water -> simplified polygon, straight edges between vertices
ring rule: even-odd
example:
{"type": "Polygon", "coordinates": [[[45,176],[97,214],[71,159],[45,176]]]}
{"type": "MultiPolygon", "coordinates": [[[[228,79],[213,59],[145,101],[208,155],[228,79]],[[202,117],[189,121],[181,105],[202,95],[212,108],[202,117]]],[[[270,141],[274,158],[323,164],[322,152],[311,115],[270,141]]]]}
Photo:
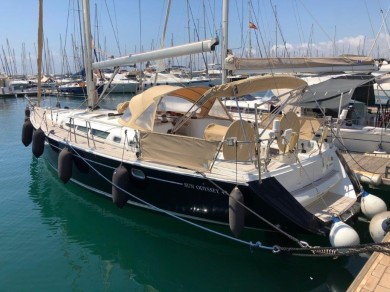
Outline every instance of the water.
{"type": "MultiPolygon", "coordinates": [[[[337,259],[296,257],[275,255],[265,250],[251,250],[245,246],[197,229],[164,216],[129,207],[118,209],[108,199],[98,196],[71,183],[62,184],[43,158],[33,158],[30,146],[26,148],[20,141],[26,100],[20,99],[0,99],[0,131],[1,135],[0,150],[0,183],[1,187],[0,202],[0,275],[1,291],[293,291],[342,291],[346,289],[368,258],[358,256],[337,259]]],[[[248,234],[253,238],[266,242],[293,246],[291,242],[252,231],[248,234]]],[[[118,100],[127,100],[127,96],[106,99],[104,106],[114,107],[118,100]]],[[[61,98],[61,105],[77,106],[81,100],[61,98]]],[[[386,191],[370,190],[374,194],[386,195],[386,191]]],[[[56,104],[56,99],[46,99],[45,104],[56,104]]]]}

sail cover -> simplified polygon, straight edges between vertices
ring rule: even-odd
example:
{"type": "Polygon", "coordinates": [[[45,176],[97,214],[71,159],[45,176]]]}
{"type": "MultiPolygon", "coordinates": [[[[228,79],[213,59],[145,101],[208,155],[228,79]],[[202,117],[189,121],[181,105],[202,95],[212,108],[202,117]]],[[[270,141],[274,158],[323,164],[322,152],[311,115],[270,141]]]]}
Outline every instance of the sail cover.
{"type": "Polygon", "coordinates": [[[225,60],[225,66],[227,70],[232,70],[235,74],[270,73],[290,73],[294,72],[303,73],[338,72],[348,71],[350,72],[354,71],[357,72],[368,71],[370,72],[378,70],[374,60],[370,57],[365,56],[343,55],[338,57],[310,58],[239,58],[232,56],[227,57],[225,60]]]}
{"type": "Polygon", "coordinates": [[[373,98],[373,94],[372,85],[374,76],[369,75],[341,75],[316,84],[310,85],[302,96],[291,104],[293,105],[308,108],[317,108],[338,109],[340,106],[343,107],[347,106],[352,100],[364,101],[366,103],[373,98]]]}

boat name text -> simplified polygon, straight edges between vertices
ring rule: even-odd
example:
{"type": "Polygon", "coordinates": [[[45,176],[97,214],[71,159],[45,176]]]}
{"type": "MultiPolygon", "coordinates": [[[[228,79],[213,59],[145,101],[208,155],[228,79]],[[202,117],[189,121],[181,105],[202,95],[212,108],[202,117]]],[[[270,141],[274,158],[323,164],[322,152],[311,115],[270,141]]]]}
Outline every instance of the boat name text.
{"type": "Polygon", "coordinates": [[[188,183],[184,183],[183,186],[186,188],[190,189],[194,189],[205,192],[210,192],[218,194],[219,193],[219,189],[211,187],[209,187],[201,185],[196,185],[188,183]]]}

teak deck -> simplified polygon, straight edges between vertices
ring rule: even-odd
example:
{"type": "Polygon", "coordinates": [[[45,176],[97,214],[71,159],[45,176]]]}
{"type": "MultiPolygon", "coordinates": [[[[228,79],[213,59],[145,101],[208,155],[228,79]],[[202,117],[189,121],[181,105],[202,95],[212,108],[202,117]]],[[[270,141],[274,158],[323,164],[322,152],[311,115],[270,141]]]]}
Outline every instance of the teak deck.
{"type": "MultiPolygon", "coordinates": [[[[374,252],[364,266],[350,286],[346,292],[357,292],[380,291],[390,291],[390,256],[382,253],[374,252]]],[[[383,241],[386,242],[390,241],[390,233],[387,233],[383,241]]]]}

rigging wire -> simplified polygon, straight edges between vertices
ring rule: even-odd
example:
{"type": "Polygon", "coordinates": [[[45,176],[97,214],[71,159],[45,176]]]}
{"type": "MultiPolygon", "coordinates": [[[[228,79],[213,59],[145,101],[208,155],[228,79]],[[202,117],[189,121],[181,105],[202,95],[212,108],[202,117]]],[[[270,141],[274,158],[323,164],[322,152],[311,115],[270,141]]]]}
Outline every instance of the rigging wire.
{"type": "Polygon", "coordinates": [[[372,20],[369,12],[367,4],[367,0],[363,0],[366,10],[369,20],[370,27],[372,32],[373,36],[375,36],[375,32],[373,26],[372,20]]]}
{"type": "Polygon", "coordinates": [[[294,0],[293,3],[294,14],[295,20],[298,28],[298,32],[301,45],[302,44],[306,42],[304,35],[303,28],[301,20],[301,16],[300,16],[298,7],[297,0],[294,0]]]}
{"type": "MultiPolygon", "coordinates": [[[[107,0],[104,0],[105,4],[109,18],[110,22],[114,35],[115,40],[118,48],[119,55],[122,56],[122,55],[119,43],[118,34],[118,30],[116,29],[115,31],[114,25],[112,20],[111,15],[107,2],[107,0]]],[[[115,9],[115,4],[114,6],[114,11],[115,9]]]]}

